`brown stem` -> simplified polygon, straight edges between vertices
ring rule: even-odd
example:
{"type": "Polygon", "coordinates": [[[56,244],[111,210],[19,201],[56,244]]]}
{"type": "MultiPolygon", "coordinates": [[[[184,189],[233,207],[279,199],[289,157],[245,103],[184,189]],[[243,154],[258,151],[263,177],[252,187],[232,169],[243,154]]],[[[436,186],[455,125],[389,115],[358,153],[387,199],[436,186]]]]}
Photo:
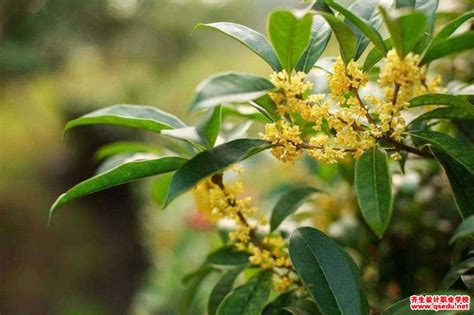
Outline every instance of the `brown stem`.
{"type": "Polygon", "coordinates": [[[401,142],[395,140],[384,134],[383,139],[395,145],[397,151],[403,150],[423,157],[432,159],[433,157],[432,155],[427,152],[419,150],[419,149],[409,146],[401,142]]]}
{"type": "Polygon", "coordinates": [[[369,123],[374,124],[375,124],[375,122],[373,118],[370,115],[359,94],[357,88],[352,87],[351,90],[352,92],[355,96],[358,101],[360,106],[365,110],[366,115],[365,115],[369,123]]]}

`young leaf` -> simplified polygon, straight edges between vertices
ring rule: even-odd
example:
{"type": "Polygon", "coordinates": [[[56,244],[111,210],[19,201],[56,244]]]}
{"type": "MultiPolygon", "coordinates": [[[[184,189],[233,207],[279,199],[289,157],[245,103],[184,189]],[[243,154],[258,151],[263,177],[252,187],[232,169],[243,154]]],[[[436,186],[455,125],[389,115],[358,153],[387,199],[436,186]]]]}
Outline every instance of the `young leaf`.
{"type": "Polygon", "coordinates": [[[408,53],[413,51],[422,38],[426,29],[427,21],[427,17],[422,13],[417,11],[394,17],[389,16],[387,12],[381,7],[380,9],[386,25],[391,36],[391,41],[392,45],[397,51],[401,58],[404,58],[408,53]]]}
{"type": "Polygon", "coordinates": [[[210,108],[226,103],[241,103],[255,100],[271,91],[275,88],[271,82],[264,78],[250,74],[231,72],[217,74],[212,76],[200,83],[196,89],[196,93],[193,99],[190,110],[194,110],[210,108]]]}
{"type": "Polygon", "coordinates": [[[446,40],[437,43],[430,47],[426,52],[423,58],[419,64],[422,65],[433,61],[450,55],[456,53],[460,52],[474,48],[474,31],[470,31],[460,35],[452,37],[446,40]]]}
{"type": "MultiPolygon", "coordinates": [[[[369,72],[384,56],[377,47],[373,47],[369,52],[364,62],[363,67],[363,71],[365,72],[369,72]]],[[[387,49],[389,50],[393,47],[392,46],[390,39],[387,39],[383,41],[387,49]]]]}
{"type": "Polygon", "coordinates": [[[359,206],[361,210],[362,215],[367,223],[376,234],[380,236],[383,235],[390,221],[392,213],[392,203],[391,180],[386,153],[375,146],[370,149],[366,150],[356,162],[355,177],[355,189],[359,206]]]}
{"type": "Polygon", "coordinates": [[[462,218],[466,218],[474,214],[474,175],[470,173],[464,166],[455,160],[445,152],[435,147],[430,147],[430,150],[435,158],[438,160],[443,167],[449,180],[456,205],[462,218]]]}
{"type": "Polygon", "coordinates": [[[449,38],[460,26],[473,17],[474,17],[474,11],[470,11],[457,18],[453,20],[443,27],[439,33],[435,36],[431,44],[431,46],[441,42],[449,38]]]}
{"type": "MultiPolygon", "coordinates": [[[[395,8],[407,8],[422,12],[427,18],[428,22],[428,33],[432,35],[435,20],[436,12],[438,5],[439,0],[395,0],[395,8]]],[[[422,30],[425,31],[425,29],[422,30]]]]}
{"type": "Polygon", "coordinates": [[[236,279],[245,268],[245,265],[240,267],[227,271],[223,276],[217,283],[213,289],[210,295],[208,302],[207,310],[209,315],[215,315],[219,306],[226,296],[232,289],[236,279]]]}
{"type": "Polygon", "coordinates": [[[445,277],[442,281],[441,286],[441,288],[447,289],[451,287],[460,277],[471,269],[474,269],[474,257],[471,257],[452,267],[448,272],[445,277]]]}
{"type": "Polygon", "coordinates": [[[104,108],[87,114],[79,118],[69,121],[66,125],[64,132],[69,130],[78,126],[102,124],[123,126],[142,129],[155,132],[159,132],[162,130],[167,129],[182,128],[186,126],[183,122],[176,117],[170,114],[155,108],[149,106],[133,105],[115,105],[110,107],[104,108]]]}
{"type": "Polygon", "coordinates": [[[315,188],[308,186],[301,186],[293,189],[282,195],[273,209],[270,222],[270,231],[274,231],[287,217],[293,213],[313,194],[319,190],[315,188]]]}
{"type": "Polygon", "coordinates": [[[255,276],[250,279],[247,283],[235,289],[229,294],[225,298],[217,309],[217,315],[255,315],[261,313],[270,294],[272,283],[272,272],[265,270],[260,272],[255,276]]]}
{"type": "Polygon", "coordinates": [[[415,131],[408,133],[410,135],[424,142],[432,144],[449,155],[453,159],[464,167],[470,174],[474,174],[474,150],[472,147],[464,145],[455,139],[443,133],[427,130],[422,131],[415,131]]]}
{"type": "Polygon", "coordinates": [[[349,63],[349,61],[355,58],[355,56],[357,45],[357,40],[354,34],[348,26],[338,19],[333,15],[326,13],[319,13],[324,17],[331,27],[334,32],[338,42],[340,50],[341,56],[345,64],[349,63]]]}
{"type": "Polygon", "coordinates": [[[311,70],[316,62],[322,54],[326,47],[329,41],[331,34],[331,29],[326,21],[322,17],[314,15],[312,23],[310,41],[308,46],[301,57],[296,67],[296,71],[303,71],[307,73],[311,70]]]}
{"type": "Polygon", "coordinates": [[[198,24],[196,28],[204,27],[217,30],[235,39],[253,51],[269,64],[276,72],[281,71],[281,65],[270,44],[263,35],[245,26],[233,23],[225,22],[217,22],[219,23],[202,24],[198,24]]]}
{"type": "Polygon", "coordinates": [[[267,141],[255,139],[238,139],[218,146],[200,153],[183,165],[174,175],[169,190],[165,207],[177,197],[193,187],[201,180],[218,172],[222,171],[233,164],[242,161],[255,154],[270,147],[272,145],[267,141]]]}
{"type": "Polygon", "coordinates": [[[209,264],[227,266],[242,265],[248,263],[250,255],[249,253],[242,251],[238,251],[235,246],[229,245],[231,246],[226,246],[222,247],[215,251],[209,254],[206,261],[209,264]]]}
{"type": "Polygon", "coordinates": [[[354,34],[357,39],[357,43],[355,57],[355,61],[361,56],[368,44],[369,39],[379,50],[384,55],[386,55],[387,49],[382,38],[377,30],[380,26],[382,21],[378,8],[379,4],[388,8],[387,3],[382,2],[381,4],[379,0],[360,0],[355,2],[347,9],[339,4],[332,0],[326,0],[326,3],[334,9],[342,14],[346,19],[345,21],[354,34]]]}
{"type": "Polygon", "coordinates": [[[454,244],[457,240],[465,238],[470,237],[474,238],[474,215],[471,215],[463,220],[461,224],[457,227],[452,236],[449,242],[450,245],[454,244]]]}
{"type": "Polygon", "coordinates": [[[358,281],[354,276],[350,263],[347,259],[345,254],[334,241],[316,229],[309,227],[301,227],[293,232],[290,239],[289,250],[290,255],[293,265],[303,282],[315,301],[320,311],[324,314],[363,314],[362,311],[360,292],[358,285],[358,281]]]}
{"type": "Polygon", "coordinates": [[[186,160],[179,157],[165,157],[161,158],[145,160],[135,160],[130,162],[126,162],[108,171],[95,176],[80,183],[70,189],[59,197],[52,206],[50,210],[50,218],[55,210],[70,201],[111,187],[127,183],[134,180],[146,177],[165,173],[173,171],[183,165],[186,160]]]}
{"type": "Polygon", "coordinates": [[[222,117],[222,110],[221,106],[217,106],[214,110],[209,113],[199,124],[196,129],[197,131],[205,141],[206,148],[212,148],[216,141],[219,134],[221,125],[222,117]]]}
{"type": "Polygon", "coordinates": [[[300,18],[297,17],[289,11],[275,11],[270,16],[268,24],[268,30],[271,42],[283,68],[289,73],[293,70],[309,43],[312,20],[312,15],[309,13],[300,18]]]}

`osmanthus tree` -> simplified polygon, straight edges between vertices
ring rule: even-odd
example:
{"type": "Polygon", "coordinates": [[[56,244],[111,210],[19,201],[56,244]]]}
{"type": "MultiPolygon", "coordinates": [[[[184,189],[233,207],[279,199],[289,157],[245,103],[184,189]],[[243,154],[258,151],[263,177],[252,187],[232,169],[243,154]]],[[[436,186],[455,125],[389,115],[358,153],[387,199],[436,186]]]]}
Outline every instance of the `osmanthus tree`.
{"type": "MultiPolygon", "coordinates": [[[[455,264],[439,288],[448,290],[456,281],[463,281],[466,290],[473,290],[473,279],[464,275],[473,267],[474,201],[474,151],[472,144],[474,108],[469,95],[454,94],[440,86],[441,78],[428,70],[431,62],[474,47],[474,31],[459,32],[459,28],[474,16],[472,11],[453,19],[434,33],[437,0],[359,0],[347,8],[332,0],[317,1],[300,12],[275,11],[268,17],[268,37],[242,25],[223,22],[199,25],[198,29],[211,29],[225,34],[249,48],[270,65],[272,72],[269,79],[246,73],[229,72],[213,75],[200,84],[191,103],[191,110],[202,112],[203,118],[194,126],[189,126],[173,115],[151,107],[134,105],[117,105],[96,111],[69,122],[66,131],[79,126],[102,124],[125,126],[155,132],[184,144],[167,150],[172,155],[162,155],[160,149],[146,145],[111,145],[101,154],[108,157],[95,176],[76,185],[60,196],[51,208],[51,213],[71,200],[117,185],[145,177],[174,172],[169,188],[165,206],[188,191],[193,190],[197,207],[219,219],[231,220],[233,225],[223,239],[224,246],[209,254],[203,266],[183,280],[194,291],[207,275],[214,272],[223,273],[209,297],[207,313],[215,314],[369,314],[370,309],[356,263],[334,240],[313,227],[298,227],[289,235],[281,230],[281,223],[295,212],[302,203],[319,191],[316,187],[296,185],[280,197],[269,218],[264,217],[245,194],[241,183],[229,181],[224,172],[242,172],[237,163],[267,150],[277,159],[294,167],[293,162],[305,155],[321,163],[333,164],[349,158],[356,159],[354,186],[361,215],[376,235],[382,237],[391,221],[393,199],[390,163],[397,162],[403,172],[407,159],[437,160],[446,172],[459,213],[464,220],[453,236],[455,264]],[[233,114],[262,125],[260,138],[237,138],[240,126],[236,125],[232,133],[222,133],[221,122],[233,114]],[[332,34],[337,38],[341,56],[320,59],[332,34]],[[307,74],[316,67],[325,71],[327,91],[312,82],[307,74]],[[244,104],[257,110],[251,114],[237,112],[235,104],[244,104]]],[[[404,300],[387,309],[383,314],[407,314],[410,304],[404,300]]]]}

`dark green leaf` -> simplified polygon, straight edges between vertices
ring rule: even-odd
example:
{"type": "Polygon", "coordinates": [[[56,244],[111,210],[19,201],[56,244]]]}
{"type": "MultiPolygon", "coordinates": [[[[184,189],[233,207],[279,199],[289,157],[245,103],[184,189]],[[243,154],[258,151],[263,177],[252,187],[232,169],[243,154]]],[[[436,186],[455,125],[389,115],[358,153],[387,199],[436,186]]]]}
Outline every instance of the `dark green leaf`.
{"type": "Polygon", "coordinates": [[[293,232],[290,239],[289,251],[292,263],[304,284],[314,299],[320,311],[324,314],[363,314],[358,281],[354,276],[351,265],[347,259],[345,254],[334,241],[316,229],[309,227],[302,227],[293,232]]]}
{"type": "Polygon", "coordinates": [[[65,132],[73,128],[78,126],[102,124],[123,126],[148,130],[148,131],[159,132],[162,130],[167,129],[182,128],[187,126],[176,117],[153,107],[136,105],[115,105],[110,107],[109,107],[92,112],[81,117],[68,122],[65,128],[65,132]]]}
{"type": "Polygon", "coordinates": [[[356,51],[357,45],[357,40],[354,34],[348,26],[334,16],[330,14],[324,13],[320,13],[326,20],[329,24],[334,32],[338,42],[340,50],[341,56],[345,64],[349,63],[350,60],[354,59],[356,51]]]}
{"type": "Polygon", "coordinates": [[[204,149],[207,142],[204,138],[198,131],[196,127],[192,126],[188,127],[166,130],[162,130],[161,134],[172,138],[182,140],[187,142],[193,145],[200,150],[204,149]]]}
{"type": "Polygon", "coordinates": [[[222,117],[222,110],[221,106],[217,106],[213,111],[209,112],[208,116],[203,119],[197,127],[198,132],[205,141],[206,146],[209,148],[213,147],[216,141],[219,134],[221,125],[222,117]]]}
{"type": "Polygon", "coordinates": [[[427,17],[428,23],[428,31],[430,35],[433,30],[435,19],[436,12],[438,5],[438,0],[395,0],[395,8],[407,8],[416,10],[421,12],[427,17]]]}
{"type": "Polygon", "coordinates": [[[380,8],[383,17],[386,25],[391,36],[391,44],[397,51],[400,57],[404,58],[408,53],[413,51],[422,38],[426,29],[427,22],[427,18],[422,12],[413,12],[394,17],[389,16],[387,12],[382,8],[380,8]]]}
{"type": "Polygon", "coordinates": [[[457,228],[454,232],[449,242],[451,244],[455,243],[457,240],[469,237],[474,237],[474,215],[471,215],[463,220],[462,222],[457,228]]]}
{"type": "Polygon", "coordinates": [[[290,313],[283,310],[281,309],[285,307],[285,306],[289,306],[291,304],[295,301],[296,297],[294,294],[294,291],[286,291],[288,292],[284,292],[279,295],[272,301],[266,305],[262,313],[262,315],[283,315],[288,314],[290,313]]]}
{"type": "Polygon", "coordinates": [[[242,251],[238,251],[235,246],[229,245],[231,246],[225,246],[209,254],[207,258],[206,262],[210,264],[227,266],[234,265],[242,265],[248,263],[250,255],[249,253],[242,251]]]}
{"type": "Polygon", "coordinates": [[[472,107],[471,103],[464,97],[446,94],[425,94],[411,99],[409,102],[409,108],[429,105],[445,105],[453,107],[472,107]]]}
{"type": "Polygon", "coordinates": [[[442,28],[440,32],[435,36],[431,44],[432,45],[439,43],[449,38],[460,26],[473,17],[474,17],[474,11],[470,11],[457,18],[450,22],[442,28]]]}
{"type": "Polygon", "coordinates": [[[374,232],[379,236],[383,235],[390,221],[392,214],[392,205],[391,178],[387,158],[385,151],[379,149],[378,146],[374,146],[373,148],[366,150],[356,162],[355,177],[355,189],[359,206],[364,219],[374,232]]]}
{"type": "Polygon", "coordinates": [[[245,284],[235,289],[229,294],[225,298],[218,308],[217,313],[219,315],[256,315],[261,313],[270,294],[272,283],[272,273],[269,271],[262,271],[253,277],[245,284]]]}
{"type": "Polygon", "coordinates": [[[95,176],[80,183],[70,189],[59,197],[52,206],[50,210],[50,218],[55,210],[70,201],[99,191],[145,177],[156,175],[173,171],[177,169],[185,163],[185,159],[178,157],[162,157],[164,158],[137,160],[126,162],[108,171],[95,176]]]}
{"type": "Polygon", "coordinates": [[[411,136],[423,141],[424,142],[432,144],[446,153],[452,158],[468,170],[469,173],[474,174],[474,149],[470,147],[464,145],[460,142],[453,138],[443,133],[427,130],[422,131],[414,131],[409,133],[411,136]]]}
{"type": "Polygon", "coordinates": [[[313,300],[309,299],[305,299],[294,302],[293,304],[292,304],[284,308],[286,310],[295,315],[317,315],[321,314],[316,304],[313,300]]]}
{"type": "Polygon", "coordinates": [[[223,275],[223,276],[217,283],[213,289],[209,297],[207,310],[209,315],[215,315],[217,310],[219,306],[226,296],[232,289],[236,279],[245,268],[244,266],[234,269],[230,270],[223,275]]]}
{"type": "Polygon", "coordinates": [[[287,217],[293,213],[313,194],[319,190],[313,187],[307,186],[302,186],[290,190],[283,195],[281,197],[273,209],[270,222],[270,231],[274,231],[287,217]]]}
{"type": "Polygon", "coordinates": [[[95,159],[99,161],[111,156],[119,154],[144,153],[159,153],[161,152],[160,148],[139,142],[125,141],[121,141],[105,145],[99,148],[95,154],[95,159]]]}
{"type": "Polygon", "coordinates": [[[452,267],[448,272],[441,284],[441,288],[447,289],[451,287],[459,278],[467,272],[472,269],[473,269],[474,272],[474,257],[471,257],[460,263],[452,267]]]}
{"type": "Polygon", "coordinates": [[[312,15],[309,13],[300,18],[297,17],[292,13],[288,11],[275,11],[270,15],[268,27],[269,36],[274,49],[282,66],[289,74],[294,69],[303,53],[308,45],[310,37],[312,20],[312,15]]]}
{"type": "Polygon", "coordinates": [[[264,140],[252,139],[238,139],[218,146],[207,151],[201,152],[178,169],[173,178],[171,183],[169,192],[167,197],[166,206],[177,197],[193,187],[201,180],[218,172],[222,171],[233,164],[241,161],[257,153],[270,147],[270,143],[264,140]]]}
{"type": "Polygon", "coordinates": [[[322,54],[326,47],[329,41],[331,34],[331,29],[327,22],[320,16],[313,16],[313,24],[312,22],[310,41],[308,46],[301,57],[296,67],[296,71],[303,71],[307,73],[311,70],[316,62],[322,54]]]}
{"type": "Polygon", "coordinates": [[[271,45],[263,35],[245,26],[233,23],[225,22],[218,22],[220,23],[198,24],[197,27],[205,27],[217,30],[235,39],[253,51],[263,59],[276,71],[280,71],[282,69],[277,57],[274,52],[271,45]]]}
{"type": "Polygon", "coordinates": [[[189,310],[195,299],[197,292],[200,287],[202,283],[215,269],[209,266],[205,266],[192,273],[183,278],[183,283],[186,286],[181,296],[181,302],[179,307],[182,314],[188,314],[189,310]]]}
{"type": "MultiPolygon", "coordinates": [[[[369,52],[364,62],[363,67],[363,71],[365,72],[369,72],[384,56],[377,47],[373,47],[369,52]]],[[[387,48],[387,49],[391,49],[392,45],[390,39],[386,39],[385,41],[384,39],[384,43],[387,48]]]]}
{"type": "Polygon", "coordinates": [[[415,107],[429,105],[445,105],[449,107],[437,108],[419,116],[410,123],[412,124],[423,120],[434,119],[438,119],[442,118],[446,119],[463,120],[469,120],[474,119],[474,107],[466,98],[459,96],[444,94],[426,94],[412,99],[411,98],[409,107],[415,107]]]}
{"type": "Polygon", "coordinates": [[[231,72],[227,72],[214,75],[199,84],[196,90],[196,93],[191,105],[191,110],[195,110],[209,108],[228,103],[241,103],[251,101],[257,99],[275,88],[272,83],[264,78],[250,74],[231,72]]]}
{"type": "Polygon", "coordinates": [[[332,0],[326,0],[326,3],[334,9],[342,14],[346,19],[345,21],[353,32],[357,40],[356,52],[354,59],[356,60],[361,56],[368,44],[369,39],[379,50],[384,56],[387,52],[387,49],[382,38],[377,30],[380,27],[382,20],[378,9],[379,5],[385,5],[378,0],[360,0],[355,2],[347,9],[339,4],[332,0]]]}
{"type": "Polygon", "coordinates": [[[312,5],[311,9],[317,11],[325,12],[330,14],[334,14],[333,13],[330,7],[326,4],[324,0],[316,0],[312,5]]]}
{"type": "Polygon", "coordinates": [[[257,99],[253,102],[249,102],[258,109],[258,107],[262,108],[265,112],[268,118],[274,121],[278,121],[280,119],[280,115],[276,112],[276,105],[268,94],[265,95],[257,99]]]}
{"type": "Polygon", "coordinates": [[[455,36],[443,41],[437,43],[430,47],[425,54],[420,64],[421,65],[428,63],[433,61],[450,55],[456,53],[460,52],[474,48],[474,31],[470,31],[465,33],[455,36]]]}
{"type": "Polygon", "coordinates": [[[430,150],[436,159],[442,164],[450,183],[455,202],[462,218],[466,218],[474,214],[474,175],[469,173],[469,171],[461,164],[457,162],[450,156],[446,152],[436,148],[437,147],[430,147],[430,150]]]}

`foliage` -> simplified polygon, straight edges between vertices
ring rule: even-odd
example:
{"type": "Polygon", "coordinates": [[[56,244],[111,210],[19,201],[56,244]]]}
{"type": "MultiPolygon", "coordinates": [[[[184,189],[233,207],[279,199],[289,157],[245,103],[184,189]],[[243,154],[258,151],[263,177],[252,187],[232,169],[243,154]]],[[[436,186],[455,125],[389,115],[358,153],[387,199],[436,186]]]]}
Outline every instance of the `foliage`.
{"type": "MultiPolygon", "coordinates": [[[[312,227],[300,227],[288,232],[282,223],[293,215],[304,202],[324,190],[296,184],[282,196],[275,206],[267,229],[267,218],[255,208],[250,197],[242,197],[243,189],[241,182],[229,183],[223,174],[229,171],[242,172],[236,164],[268,150],[277,159],[291,165],[304,155],[322,164],[342,164],[355,159],[354,177],[347,180],[353,185],[362,217],[376,235],[382,238],[390,227],[393,205],[392,174],[397,160],[403,170],[407,161],[417,160],[442,166],[447,174],[460,216],[465,220],[453,237],[451,243],[465,243],[452,254],[458,258],[439,288],[472,290],[472,279],[463,276],[472,268],[472,231],[474,167],[474,152],[471,141],[458,125],[464,121],[472,134],[473,107],[469,97],[449,95],[440,86],[441,78],[431,73],[428,68],[433,61],[473,48],[472,31],[453,35],[460,26],[472,17],[472,11],[450,22],[438,33],[433,32],[437,1],[415,1],[409,6],[406,1],[395,1],[394,8],[389,1],[358,1],[348,8],[332,0],[317,1],[301,12],[277,11],[270,14],[268,21],[269,41],[261,34],[244,26],[231,23],[203,24],[199,27],[218,30],[246,46],[267,62],[274,71],[269,79],[246,73],[229,72],[212,75],[197,87],[190,109],[205,114],[194,126],[188,126],[172,115],[149,107],[126,105],[117,105],[88,114],[67,124],[66,130],[88,124],[111,124],[142,129],[160,134],[182,143],[181,150],[166,149],[171,155],[136,156],[117,162],[96,176],[79,184],[60,196],[51,209],[51,213],[70,200],[110,187],[144,177],[174,172],[168,190],[165,207],[185,192],[193,190],[197,209],[207,216],[219,230],[218,220],[231,220],[230,230],[222,229],[223,247],[210,254],[202,267],[184,278],[191,301],[200,284],[209,274],[225,272],[210,295],[208,310],[210,314],[369,314],[369,306],[359,268],[351,257],[337,242],[321,231],[312,227]],[[259,139],[241,137],[232,140],[220,131],[224,119],[223,109],[233,110],[236,105],[245,105],[258,111],[262,116],[243,116],[255,123],[265,123],[259,139]],[[341,56],[335,59],[326,78],[330,93],[313,93],[314,84],[306,75],[316,64],[330,37],[331,28],[339,44],[341,56]],[[362,67],[358,64],[370,42],[374,47],[367,55],[362,67]],[[381,31],[382,22],[390,37],[384,41],[381,31]]],[[[402,314],[400,306],[394,305],[387,313],[402,314]]]]}

